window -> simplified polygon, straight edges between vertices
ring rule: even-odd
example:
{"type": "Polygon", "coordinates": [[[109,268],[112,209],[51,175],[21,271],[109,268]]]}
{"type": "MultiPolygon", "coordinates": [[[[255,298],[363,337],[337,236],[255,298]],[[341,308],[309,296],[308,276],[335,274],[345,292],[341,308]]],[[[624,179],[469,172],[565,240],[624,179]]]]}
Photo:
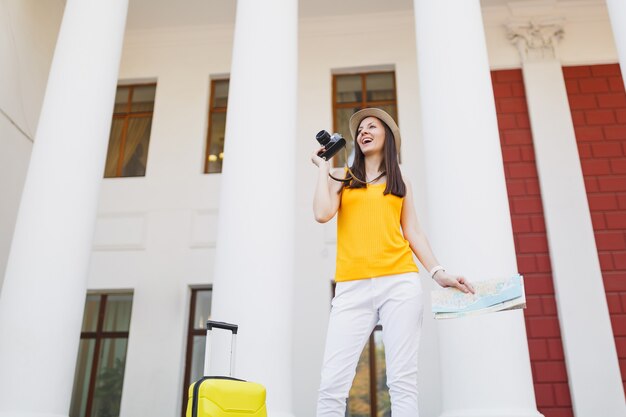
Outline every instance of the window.
{"type": "Polygon", "coordinates": [[[75,375],[69,417],[115,417],[119,416],[129,330],[132,302],[132,293],[117,293],[115,294],[91,294],[87,295],[75,375]]]}
{"type": "Polygon", "coordinates": [[[110,135],[108,151],[105,169],[105,178],[120,177],[130,177],[145,176],[156,88],[156,84],[149,84],[145,85],[134,85],[118,86],[115,101],[113,118],[110,135]]]}
{"type": "MultiPolygon", "coordinates": [[[[395,73],[391,72],[376,72],[353,74],[334,74],[333,79],[333,109],[334,131],[343,135],[347,142],[346,150],[350,156],[353,148],[349,127],[349,120],[352,114],[361,109],[368,107],[377,107],[387,111],[398,123],[397,112],[395,73]]],[[[334,158],[334,166],[343,166],[345,162],[344,152],[340,151],[334,158]]]]}
{"type": "MultiPolygon", "coordinates": [[[[386,382],[386,368],[384,347],[382,341],[382,325],[377,325],[374,329],[359,359],[356,372],[347,402],[346,417],[391,417],[391,406],[389,392],[386,382]]],[[[332,295],[334,295],[335,289],[335,284],[333,281],[332,288],[332,295]]]]}
{"type": "Polygon", "coordinates": [[[209,124],[207,138],[205,168],[204,173],[222,173],[222,164],[224,156],[224,143],[226,120],[228,95],[229,89],[229,79],[211,80],[211,94],[209,110],[209,124]]]}
{"type": "Polygon", "coordinates": [[[190,312],[187,336],[187,346],[185,372],[183,387],[182,416],[184,417],[186,412],[188,397],[188,390],[190,385],[203,376],[204,366],[204,359],[206,343],[206,322],[210,317],[212,293],[212,288],[196,288],[191,290],[190,312]]]}

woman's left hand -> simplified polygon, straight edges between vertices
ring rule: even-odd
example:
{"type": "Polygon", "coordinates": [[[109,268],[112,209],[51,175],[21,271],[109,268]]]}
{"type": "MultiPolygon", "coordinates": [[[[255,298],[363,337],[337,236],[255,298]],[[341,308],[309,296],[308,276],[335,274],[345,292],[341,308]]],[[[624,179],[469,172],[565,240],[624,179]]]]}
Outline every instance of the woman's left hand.
{"type": "Polygon", "coordinates": [[[434,279],[440,286],[445,287],[454,287],[465,293],[470,293],[475,294],[475,289],[471,284],[465,277],[453,275],[442,270],[434,274],[434,279]]]}

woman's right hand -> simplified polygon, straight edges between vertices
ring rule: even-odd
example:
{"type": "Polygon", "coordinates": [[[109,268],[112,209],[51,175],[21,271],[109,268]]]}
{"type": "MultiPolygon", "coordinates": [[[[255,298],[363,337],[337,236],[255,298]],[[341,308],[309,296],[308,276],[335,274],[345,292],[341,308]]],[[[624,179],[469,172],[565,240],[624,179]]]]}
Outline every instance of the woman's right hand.
{"type": "Polygon", "coordinates": [[[325,223],[334,217],[338,210],[340,203],[341,194],[340,192],[342,183],[336,181],[332,181],[329,177],[331,166],[330,162],[325,160],[319,156],[324,147],[315,150],[311,156],[311,161],[318,167],[317,182],[313,203],[314,216],[317,222],[325,223]]]}
{"type": "Polygon", "coordinates": [[[311,156],[311,160],[313,164],[317,166],[319,168],[325,168],[328,172],[330,169],[330,162],[326,160],[325,160],[318,155],[326,148],[323,147],[322,147],[315,149],[311,156]]]}
{"type": "Polygon", "coordinates": [[[465,293],[470,293],[475,294],[475,290],[471,283],[464,277],[456,275],[449,274],[443,270],[435,273],[433,278],[440,286],[445,287],[452,287],[456,288],[465,293]]]}

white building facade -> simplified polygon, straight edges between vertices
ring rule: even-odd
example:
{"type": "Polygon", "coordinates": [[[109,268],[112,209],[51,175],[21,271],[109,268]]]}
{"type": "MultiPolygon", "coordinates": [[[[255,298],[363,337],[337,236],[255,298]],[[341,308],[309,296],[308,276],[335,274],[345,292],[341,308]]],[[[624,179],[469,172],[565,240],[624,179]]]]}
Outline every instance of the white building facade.
{"type": "MultiPolygon", "coordinates": [[[[271,416],[314,416],[334,270],[335,224],[316,224],[311,209],[316,173],[309,160],[318,130],[341,130],[341,112],[375,100],[366,94],[353,101],[341,99],[344,86],[361,79],[364,93],[380,73],[394,81],[391,101],[402,132],[402,169],[413,185],[418,214],[443,265],[476,281],[522,272],[526,278],[528,309],[438,323],[426,313],[420,351],[420,416],[623,416],[626,373],[626,94],[622,75],[626,64],[626,8],[621,0],[436,0],[373,2],[288,1],[188,2],[134,0],[80,1],[0,0],[0,29],[0,188],[0,417],[48,417],[84,415],[182,416],[185,386],[201,366],[202,324],[206,317],[240,324],[237,376],[263,383],[268,388],[268,409],[271,416]],[[115,131],[142,131],[134,146],[142,174],[124,174],[132,158],[109,161],[115,131]],[[149,109],[132,99],[151,93],[149,109]],[[220,140],[213,132],[220,123],[227,125],[220,140]],[[215,152],[207,138],[225,145],[215,152]]],[[[356,378],[371,384],[365,402],[355,390],[349,404],[350,416],[388,415],[384,389],[375,370],[380,349],[373,335],[369,359],[356,378]]],[[[218,333],[213,354],[213,372],[224,374],[227,339],[218,333]]],[[[436,287],[422,267],[424,289],[436,287]]]]}

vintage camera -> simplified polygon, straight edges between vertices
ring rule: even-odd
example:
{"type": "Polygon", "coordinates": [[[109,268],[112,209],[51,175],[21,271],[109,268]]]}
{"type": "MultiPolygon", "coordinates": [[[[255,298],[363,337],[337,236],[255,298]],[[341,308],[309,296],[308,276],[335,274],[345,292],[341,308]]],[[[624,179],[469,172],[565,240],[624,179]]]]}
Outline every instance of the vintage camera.
{"type": "Polygon", "coordinates": [[[331,136],[327,131],[323,130],[316,134],[316,139],[325,149],[318,153],[318,156],[325,160],[329,160],[331,158],[340,150],[346,145],[346,140],[338,133],[333,133],[331,136]]]}

